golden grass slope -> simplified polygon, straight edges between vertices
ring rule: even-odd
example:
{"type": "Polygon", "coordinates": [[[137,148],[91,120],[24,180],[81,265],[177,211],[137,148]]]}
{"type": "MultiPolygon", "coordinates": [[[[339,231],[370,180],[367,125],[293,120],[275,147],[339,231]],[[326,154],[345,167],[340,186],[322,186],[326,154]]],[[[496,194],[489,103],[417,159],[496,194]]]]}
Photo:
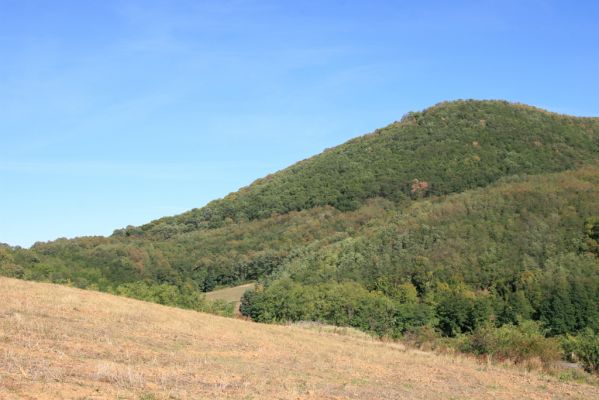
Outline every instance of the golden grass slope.
{"type": "Polygon", "coordinates": [[[229,302],[239,302],[242,296],[246,291],[254,288],[256,283],[249,283],[242,285],[220,289],[209,292],[206,293],[206,299],[211,300],[223,300],[229,302]]]}
{"type": "Polygon", "coordinates": [[[599,398],[599,387],[562,382],[552,378],[509,368],[483,365],[469,359],[431,354],[407,349],[403,346],[364,338],[307,330],[300,327],[264,325],[162,306],[100,293],[59,286],[0,278],[0,399],[7,399],[251,399],[508,399],[599,398]]]}
{"type": "Polygon", "coordinates": [[[221,300],[227,302],[235,302],[235,308],[239,313],[239,308],[241,301],[242,296],[246,291],[254,288],[256,284],[254,283],[248,283],[242,285],[220,289],[209,292],[206,293],[206,299],[213,301],[217,300],[221,300]]]}

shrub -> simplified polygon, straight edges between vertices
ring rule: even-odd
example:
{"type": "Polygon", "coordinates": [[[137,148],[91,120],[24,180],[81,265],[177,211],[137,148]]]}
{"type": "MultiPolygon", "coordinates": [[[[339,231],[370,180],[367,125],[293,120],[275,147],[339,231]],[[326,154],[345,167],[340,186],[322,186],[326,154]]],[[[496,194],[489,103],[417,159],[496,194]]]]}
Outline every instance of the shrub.
{"type": "Polygon", "coordinates": [[[521,363],[538,358],[545,367],[560,359],[562,354],[559,342],[553,338],[546,338],[541,331],[537,322],[529,321],[524,321],[517,325],[505,325],[498,328],[488,325],[477,330],[464,341],[462,351],[469,352],[481,355],[485,354],[496,360],[510,360],[516,363],[521,363]]]}
{"type": "Polygon", "coordinates": [[[564,340],[563,346],[566,353],[570,358],[581,363],[584,369],[588,372],[595,373],[599,373],[599,334],[594,333],[591,329],[587,329],[575,337],[569,336],[564,340]]]}
{"type": "Polygon", "coordinates": [[[233,317],[235,314],[235,302],[228,302],[225,300],[220,299],[216,300],[205,300],[202,305],[197,311],[199,311],[213,314],[228,317],[233,317]]]}
{"type": "Polygon", "coordinates": [[[409,331],[404,334],[403,341],[410,345],[418,348],[424,350],[431,350],[435,348],[437,343],[440,338],[440,334],[434,329],[430,326],[421,326],[409,330],[409,331]]]}

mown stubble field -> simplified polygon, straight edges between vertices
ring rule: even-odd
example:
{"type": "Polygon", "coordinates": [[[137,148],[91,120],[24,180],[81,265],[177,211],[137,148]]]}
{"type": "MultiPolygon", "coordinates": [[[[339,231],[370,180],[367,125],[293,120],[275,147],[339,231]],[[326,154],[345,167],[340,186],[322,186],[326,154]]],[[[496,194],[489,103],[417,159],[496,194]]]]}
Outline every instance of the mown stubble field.
{"type": "Polygon", "coordinates": [[[512,368],[482,364],[467,358],[429,353],[408,349],[401,345],[362,338],[308,330],[299,327],[263,325],[240,320],[223,318],[99,293],[60,286],[0,278],[0,399],[311,399],[599,399],[599,387],[560,381],[555,378],[512,368]]]}

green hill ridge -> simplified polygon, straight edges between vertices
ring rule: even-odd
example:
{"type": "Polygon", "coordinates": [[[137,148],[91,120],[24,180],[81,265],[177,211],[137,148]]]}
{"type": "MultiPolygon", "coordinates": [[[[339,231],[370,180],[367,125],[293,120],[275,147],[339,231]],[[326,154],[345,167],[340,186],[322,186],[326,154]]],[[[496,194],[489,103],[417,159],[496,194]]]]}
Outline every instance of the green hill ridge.
{"type": "Polygon", "coordinates": [[[200,228],[220,226],[228,221],[245,221],[268,217],[272,215],[329,205],[342,211],[355,210],[369,198],[381,197],[400,202],[413,197],[414,179],[428,183],[425,192],[430,195],[442,195],[485,186],[503,176],[561,171],[572,168],[599,155],[599,119],[572,117],[548,112],[533,107],[501,101],[470,101],[443,102],[421,112],[409,113],[400,121],[366,135],[354,139],[257,181],[252,184],[206,206],[174,217],[163,218],[141,227],[117,232],[161,238],[200,228]]]}

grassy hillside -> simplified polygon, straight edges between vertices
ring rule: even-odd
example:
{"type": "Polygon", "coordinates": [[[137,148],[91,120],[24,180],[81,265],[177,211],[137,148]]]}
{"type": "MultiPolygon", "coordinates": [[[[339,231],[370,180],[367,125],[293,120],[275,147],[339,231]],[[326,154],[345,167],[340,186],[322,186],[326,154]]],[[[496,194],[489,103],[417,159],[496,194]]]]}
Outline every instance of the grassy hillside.
{"type": "Polygon", "coordinates": [[[589,399],[599,397],[599,387],[561,381],[557,379],[500,365],[480,364],[469,358],[438,355],[408,349],[401,345],[381,342],[360,336],[342,336],[295,327],[266,325],[218,317],[99,293],[60,286],[0,278],[0,399],[195,399],[200,398],[239,399],[316,399],[365,398],[388,399],[472,398],[483,399],[589,399]]]}

